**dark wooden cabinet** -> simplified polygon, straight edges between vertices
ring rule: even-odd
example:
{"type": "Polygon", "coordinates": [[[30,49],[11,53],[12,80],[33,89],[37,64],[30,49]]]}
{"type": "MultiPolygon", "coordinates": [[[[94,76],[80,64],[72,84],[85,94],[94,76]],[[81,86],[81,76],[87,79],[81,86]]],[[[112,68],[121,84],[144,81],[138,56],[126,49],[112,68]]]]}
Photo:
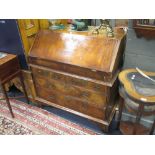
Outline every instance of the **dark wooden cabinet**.
{"type": "Polygon", "coordinates": [[[135,30],[137,37],[139,38],[143,37],[147,39],[155,39],[155,19],[137,19],[133,20],[133,27],[135,30]]]}
{"type": "Polygon", "coordinates": [[[113,38],[109,38],[101,36],[92,36],[87,33],[83,34],[69,33],[55,32],[48,30],[43,30],[38,33],[30,52],[28,59],[30,68],[32,72],[33,79],[36,91],[36,100],[37,102],[53,106],[73,113],[84,117],[97,122],[102,125],[105,131],[107,131],[115,111],[115,101],[117,94],[117,78],[123,54],[124,45],[125,37],[124,33],[120,33],[113,38]]]}

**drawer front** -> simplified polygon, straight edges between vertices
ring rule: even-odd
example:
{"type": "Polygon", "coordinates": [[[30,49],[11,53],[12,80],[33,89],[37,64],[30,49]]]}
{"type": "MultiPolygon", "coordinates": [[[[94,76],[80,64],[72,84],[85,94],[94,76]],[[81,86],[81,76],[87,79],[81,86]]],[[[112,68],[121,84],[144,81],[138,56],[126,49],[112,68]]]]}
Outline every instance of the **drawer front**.
{"type": "Polygon", "coordinates": [[[104,105],[106,101],[106,96],[105,98],[104,94],[98,93],[100,92],[91,91],[87,89],[82,88],[74,85],[67,84],[63,82],[54,80],[39,76],[35,76],[37,77],[34,77],[35,84],[40,87],[43,88],[45,88],[49,90],[53,90],[57,92],[62,94],[71,96],[80,98],[86,101],[95,103],[96,105],[97,106],[104,105]]]}
{"type": "Polygon", "coordinates": [[[86,79],[80,79],[77,77],[73,77],[68,75],[62,74],[64,73],[59,73],[55,71],[51,71],[47,70],[34,67],[31,68],[34,76],[39,77],[37,76],[45,77],[49,79],[51,79],[63,82],[67,84],[78,86],[88,89],[96,91],[101,93],[105,95],[107,94],[107,86],[106,86],[96,83],[89,81],[86,79]]]}
{"type": "Polygon", "coordinates": [[[64,63],[61,63],[53,61],[49,60],[51,61],[44,60],[42,59],[38,59],[33,57],[29,57],[28,61],[29,61],[30,64],[34,64],[40,66],[42,66],[63,72],[66,72],[67,70],[68,73],[77,75],[90,78],[102,81],[108,82],[108,81],[110,82],[111,81],[113,77],[113,73],[108,73],[104,72],[91,69],[85,68],[83,68],[79,66],[75,66],[64,63]]]}
{"type": "Polygon", "coordinates": [[[105,107],[103,106],[99,108],[100,107],[95,106],[95,104],[86,102],[78,98],[61,94],[53,90],[49,90],[42,87],[36,86],[36,92],[38,97],[59,105],[65,107],[88,115],[94,117],[101,119],[104,119],[105,117],[105,107]]]}
{"type": "Polygon", "coordinates": [[[15,73],[16,72],[20,69],[19,64],[17,58],[13,58],[15,59],[11,60],[3,65],[0,69],[0,74],[1,72],[0,77],[0,79],[3,81],[4,80],[8,77],[15,73]]]}

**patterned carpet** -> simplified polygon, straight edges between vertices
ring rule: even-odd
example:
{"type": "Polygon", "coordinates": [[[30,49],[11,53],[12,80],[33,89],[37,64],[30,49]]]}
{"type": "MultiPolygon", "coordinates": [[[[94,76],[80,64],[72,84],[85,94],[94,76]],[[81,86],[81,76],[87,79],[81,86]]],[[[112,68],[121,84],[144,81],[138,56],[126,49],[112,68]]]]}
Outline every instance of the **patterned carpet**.
{"type": "Polygon", "coordinates": [[[94,135],[98,134],[91,130],[74,123],[54,114],[40,108],[23,103],[23,102],[12,99],[10,103],[11,103],[12,107],[15,117],[14,119],[11,118],[10,113],[6,104],[5,101],[0,101],[0,134],[3,135],[39,135],[37,134],[46,135],[94,135]]]}

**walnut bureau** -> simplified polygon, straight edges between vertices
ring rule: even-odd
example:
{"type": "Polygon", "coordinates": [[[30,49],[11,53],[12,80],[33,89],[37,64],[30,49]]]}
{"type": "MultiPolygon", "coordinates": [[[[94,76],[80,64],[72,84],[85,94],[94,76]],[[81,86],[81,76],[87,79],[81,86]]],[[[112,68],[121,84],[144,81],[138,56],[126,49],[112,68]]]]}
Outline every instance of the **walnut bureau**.
{"type": "Polygon", "coordinates": [[[41,30],[37,35],[29,54],[28,60],[33,79],[36,92],[36,101],[41,104],[50,105],[89,119],[99,123],[103,127],[104,131],[107,131],[113,116],[115,112],[115,101],[118,92],[117,87],[117,78],[121,64],[124,49],[125,45],[125,34],[121,32],[113,38],[109,38],[102,36],[95,36],[84,33],[79,34],[75,33],[59,32],[48,30],[41,30]]]}

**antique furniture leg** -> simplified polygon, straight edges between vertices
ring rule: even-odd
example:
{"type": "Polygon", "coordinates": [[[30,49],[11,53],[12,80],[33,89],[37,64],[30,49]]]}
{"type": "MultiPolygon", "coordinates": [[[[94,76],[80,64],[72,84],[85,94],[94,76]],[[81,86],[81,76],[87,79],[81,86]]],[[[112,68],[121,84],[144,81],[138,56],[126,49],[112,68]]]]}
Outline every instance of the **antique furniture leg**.
{"type": "Polygon", "coordinates": [[[12,109],[10,104],[9,99],[6,92],[4,84],[0,84],[1,85],[1,89],[7,104],[11,114],[12,118],[14,118],[14,113],[13,115],[12,109]]]}
{"type": "Polygon", "coordinates": [[[144,104],[139,104],[139,107],[137,112],[136,121],[134,125],[133,134],[134,136],[136,133],[137,125],[139,124],[142,113],[144,108],[144,104]]]}
{"type": "Polygon", "coordinates": [[[23,77],[21,72],[19,76],[20,80],[23,90],[27,103],[29,104],[29,101],[27,93],[25,87],[23,80],[23,77]]]}
{"type": "Polygon", "coordinates": [[[105,126],[105,125],[99,123],[98,125],[101,130],[105,133],[108,133],[109,131],[109,126],[105,126]]]}
{"type": "Polygon", "coordinates": [[[150,131],[150,135],[154,135],[153,134],[155,127],[155,119],[154,122],[150,131]]]}
{"type": "Polygon", "coordinates": [[[119,104],[119,109],[118,118],[117,129],[119,129],[121,119],[122,115],[122,113],[124,105],[124,100],[120,95],[119,104]]]}

